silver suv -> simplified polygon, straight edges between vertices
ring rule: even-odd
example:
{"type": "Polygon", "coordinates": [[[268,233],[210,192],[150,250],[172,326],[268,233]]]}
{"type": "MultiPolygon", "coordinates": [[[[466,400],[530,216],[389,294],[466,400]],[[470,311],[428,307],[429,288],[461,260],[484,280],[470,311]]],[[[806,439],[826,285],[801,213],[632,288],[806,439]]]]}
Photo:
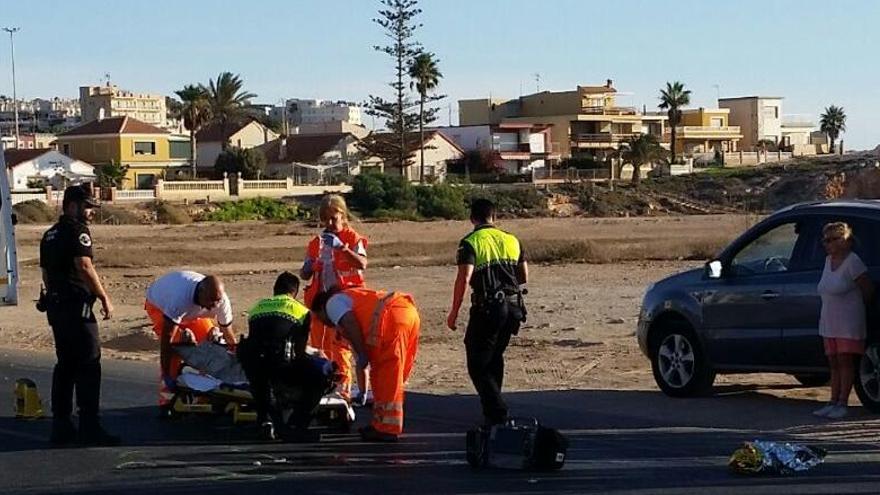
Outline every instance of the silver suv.
{"type": "MultiPolygon", "coordinates": [[[[649,286],[644,297],[638,323],[637,338],[641,350],[651,361],[655,381],[665,394],[679,398],[709,393],[717,373],[775,372],[791,374],[804,385],[815,386],[827,383],[829,375],[821,338],[817,333],[821,302],[816,290],[824,266],[825,252],[820,242],[822,226],[830,221],[846,221],[854,230],[854,250],[867,265],[872,281],[880,281],[880,201],[830,201],[795,205],[776,212],[744,233],[704,267],[668,277],[649,286]]],[[[858,361],[855,389],[863,405],[874,412],[880,412],[880,324],[876,301],[868,306],[868,337],[866,354],[858,361]]]]}

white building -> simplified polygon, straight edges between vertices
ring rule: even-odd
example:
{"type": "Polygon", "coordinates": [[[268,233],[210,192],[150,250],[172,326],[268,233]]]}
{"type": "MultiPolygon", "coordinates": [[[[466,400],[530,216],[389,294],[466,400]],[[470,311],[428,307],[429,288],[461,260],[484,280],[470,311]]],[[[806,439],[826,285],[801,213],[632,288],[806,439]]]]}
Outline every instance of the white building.
{"type": "Polygon", "coordinates": [[[549,162],[556,162],[560,157],[558,150],[553,150],[551,142],[551,125],[523,123],[503,123],[496,125],[480,125],[440,127],[436,129],[450,139],[464,151],[486,150],[492,152],[499,165],[508,173],[524,173],[547,166],[549,162]]]}
{"type": "Polygon", "coordinates": [[[88,163],[72,158],[52,149],[6,149],[4,155],[11,190],[31,189],[36,182],[42,186],[51,185],[58,189],[62,189],[68,185],[94,181],[95,177],[94,167],[88,163]]]}
{"type": "Polygon", "coordinates": [[[782,106],[783,97],[747,96],[748,97],[722,98],[718,100],[718,107],[730,109],[729,120],[729,126],[740,126],[742,137],[740,148],[744,150],[755,150],[760,141],[770,141],[781,146],[783,137],[782,126],[783,119],[782,106]]]}
{"type": "MultiPolygon", "coordinates": [[[[360,107],[353,103],[342,101],[336,101],[300,99],[288,99],[285,103],[288,123],[291,126],[312,125],[333,122],[344,122],[358,126],[362,126],[362,112],[360,107]]],[[[271,114],[274,119],[283,120],[283,115],[285,111],[285,107],[277,107],[272,110],[271,114]]]]}
{"type": "Polygon", "coordinates": [[[223,143],[225,139],[227,149],[233,147],[243,149],[250,149],[264,144],[278,138],[278,134],[254,119],[248,119],[238,123],[228,123],[225,130],[218,124],[211,125],[199,131],[196,135],[197,157],[197,169],[212,169],[223,148],[223,143]]]}

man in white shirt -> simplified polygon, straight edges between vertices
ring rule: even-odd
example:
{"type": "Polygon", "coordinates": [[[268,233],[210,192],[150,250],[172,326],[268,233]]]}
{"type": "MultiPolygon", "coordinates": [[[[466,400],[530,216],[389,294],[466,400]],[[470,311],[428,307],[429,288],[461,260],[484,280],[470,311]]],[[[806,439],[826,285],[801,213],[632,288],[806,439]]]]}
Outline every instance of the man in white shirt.
{"type": "Polygon", "coordinates": [[[173,355],[172,344],[187,343],[197,344],[210,337],[215,328],[219,327],[228,345],[232,348],[236,342],[232,328],[233,316],[232,307],[222,282],[218,277],[211,275],[207,276],[191,271],[175,271],[162,276],[151,284],[146,293],[145,309],[153,324],[153,328],[160,340],[160,365],[162,381],[160,385],[159,403],[161,416],[168,417],[179,367],[179,358],[173,355]]]}

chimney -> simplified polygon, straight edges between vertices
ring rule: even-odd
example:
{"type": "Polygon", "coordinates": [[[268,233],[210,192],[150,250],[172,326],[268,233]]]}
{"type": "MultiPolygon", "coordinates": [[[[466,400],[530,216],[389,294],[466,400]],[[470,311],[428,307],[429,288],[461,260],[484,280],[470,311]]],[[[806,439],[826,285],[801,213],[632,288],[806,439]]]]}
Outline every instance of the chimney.
{"type": "Polygon", "coordinates": [[[611,88],[613,84],[613,80],[611,79],[607,79],[606,83],[606,87],[609,88],[611,88]]]}
{"type": "Polygon", "coordinates": [[[105,117],[105,110],[102,106],[102,108],[99,108],[98,113],[97,119],[99,122],[103,120],[105,117]]]}
{"type": "Polygon", "coordinates": [[[279,160],[283,161],[286,157],[287,147],[287,137],[285,136],[281,138],[280,137],[279,152],[279,160]]]}

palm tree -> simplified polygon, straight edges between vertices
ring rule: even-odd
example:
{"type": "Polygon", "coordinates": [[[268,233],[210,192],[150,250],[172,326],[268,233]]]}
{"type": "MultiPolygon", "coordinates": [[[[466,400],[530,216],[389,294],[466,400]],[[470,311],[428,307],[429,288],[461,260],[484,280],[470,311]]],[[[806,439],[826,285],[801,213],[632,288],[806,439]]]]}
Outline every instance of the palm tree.
{"type": "Polygon", "coordinates": [[[633,169],[632,184],[637,187],[640,182],[640,178],[641,166],[648,164],[653,164],[665,158],[668,153],[660,144],[656,136],[649,134],[641,134],[641,135],[630,138],[621,154],[623,162],[633,164],[633,169]]]}
{"type": "Polygon", "coordinates": [[[242,90],[244,83],[238,74],[234,75],[230,72],[221,72],[215,80],[209,80],[208,99],[214,122],[220,125],[221,131],[221,148],[225,151],[228,143],[226,133],[229,123],[236,120],[245,114],[245,107],[258,95],[242,90]]]}
{"type": "Polygon", "coordinates": [[[434,58],[434,54],[429,52],[422,52],[415,56],[411,63],[408,71],[408,75],[412,80],[410,84],[411,89],[416,89],[420,96],[419,111],[420,153],[420,182],[425,182],[424,138],[424,133],[425,115],[424,108],[427,97],[427,93],[437,87],[441,78],[443,77],[437,66],[438,60],[434,58]]]}
{"type": "Polygon", "coordinates": [[[185,128],[189,130],[191,135],[190,144],[191,150],[192,178],[196,179],[197,147],[196,136],[197,132],[209,122],[211,118],[211,106],[208,99],[209,96],[208,91],[202,84],[197,85],[187,85],[181,90],[175,92],[182,102],[182,106],[180,110],[185,128]]]}
{"type": "Polygon", "coordinates": [[[830,143],[829,150],[833,154],[835,142],[841,133],[846,131],[846,115],[843,108],[832,105],[825,109],[825,112],[820,117],[820,130],[828,135],[830,143]]]}
{"type": "Polygon", "coordinates": [[[686,90],[683,83],[676,81],[672,83],[666,82],[666,89],[661,89],[660,96],[661,103],[657,106],[663,110],[667,110],[671,134],[671,152],[672,162],[674,163],[676,159],[676,127],[681,123],[681,108],[690,104],[690,90],[686,90]]]}

